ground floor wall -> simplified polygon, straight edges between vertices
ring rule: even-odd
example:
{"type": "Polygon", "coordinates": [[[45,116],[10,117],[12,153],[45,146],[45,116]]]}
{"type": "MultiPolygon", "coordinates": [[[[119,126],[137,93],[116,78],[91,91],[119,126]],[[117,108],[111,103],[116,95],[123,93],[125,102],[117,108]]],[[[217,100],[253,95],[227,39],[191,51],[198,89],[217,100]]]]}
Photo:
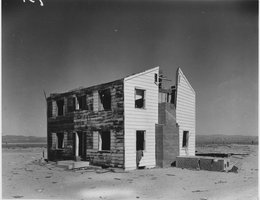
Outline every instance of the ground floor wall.
{"type": "Polygon", "coordinates": [[[119,131],[113,130],[106,130],[99,130],[91,131],[93,130],[81,131],[83,130],[77,131],[64,132],[52,133],[54,132],[49,133],[48,142],[49,147],[48,150],[48,159],[53,161],[64,160],[80,160],[89,161],[90,164],[102,166],[118,167],[123,168],[124,164],[124,144],[123,137],[124,135],[123,130],[119,131]],[[111,139],[107,143],[107,149],[103,151],[102,146],[104,149],[104,145],[102,145],[102,137],[106,137],[111,139]],[[109,137],[103,135],[108,133],[109,137]]]}

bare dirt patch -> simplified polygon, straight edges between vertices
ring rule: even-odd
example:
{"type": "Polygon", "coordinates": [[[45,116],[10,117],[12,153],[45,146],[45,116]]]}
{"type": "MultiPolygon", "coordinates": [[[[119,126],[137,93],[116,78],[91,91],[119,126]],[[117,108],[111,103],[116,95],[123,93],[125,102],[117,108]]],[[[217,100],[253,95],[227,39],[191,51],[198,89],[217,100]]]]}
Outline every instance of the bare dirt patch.
{"type": "Polygon", "coordinates": [[[236,163],[238,167],[238,173],[233,173],[202,171],[180,169],[172,167],[163,169],[158,168],[152,169],[135,170],[127,172],[117,170],[113,171],[109,170],[104,171],[96,169],[88,170],[80,170],[74,171],[56,167],[54,164],[41,165],[38,161],[42,155],[42,148],[13,149],[3,149],[2,156],[2,175],[2,186],[3,198],[38,199],[139,199],[192,199],[196,200],[207,199],[257,199],[258,181],[258,146],[252,145],[234,145],[214,146],[210,145],[197,148],[198,152],[221,152],[234,153],[238,152],[247,154],[249,155],[231,157],[232,162],[236,163]]]}

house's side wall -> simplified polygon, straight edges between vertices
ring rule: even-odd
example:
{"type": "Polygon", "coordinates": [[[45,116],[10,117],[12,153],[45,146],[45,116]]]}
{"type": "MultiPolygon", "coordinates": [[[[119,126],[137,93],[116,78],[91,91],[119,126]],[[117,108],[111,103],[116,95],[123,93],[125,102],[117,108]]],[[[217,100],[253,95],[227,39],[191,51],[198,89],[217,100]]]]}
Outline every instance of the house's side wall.
{"type": "Polygon", "coordinates": [[[124,83],[124,95],[125,125],[125,169],[136,169],[136,130],[142,130],[146,131],[145,136],[145,148],[142,159],[141,158],[140,166],[153,167],[155,166],[155,126],[158,122],[158,87],[154,80],[155,74],[159,74],[159,67],[157,67],[142,73],[125,78],[124,83]],[[141,109],[135,108],[135,88],[145,90],[145,108],[141,109]]]}
{"type": "MultiPolygon", "coordinates": [[[[54,115],[48,118],[48,155],[50,160],[71,159],[75,158],[75,133],[84,134],[83,141],[85,150],[84,154],[86,159],[95,165],[106,165],[114,167],[124,167],[124,111],[123,80],[119,80],[108,84],[101,85],[89,90],[88,89],[84,89],[64,95],[48,99],[48,102],[55,102],[52,104],[56,105],[55,101],[62,98],[66,100],[75,96],[76,95],[86,95],[86,103],[89,105],[93,105],[93,110],[82,110],[68,111],[67,107],[64,116],[58,116],[54,115]],[[111,110],[98,110],[98,90],[110,89],[111,95],[111,110]],[[98,149],[99,144],[95,134],[102,131],[110,131],[110,150],[103,151],[98,149]],[[55,148],[56,139],[55,136],[56,133],[63,133],[67,136],[64,137],[64,148],[60,149],[55,148]]],[[[64,106],[68,107],[67,102],[64,106]]]]}
{"type": "Polygon", "coordinates": [[[180,154],[181,156],[186,155],[195,155],[195,122],[196,124],[195,117],[195,93],[193,89],[190,85],[188,81],[181,70],[179,69],[178,68],[177,75],[177,81],[176,79],[177,91],[176,112],[176,120],[179,125],[179,134],[180,154]],[[183,137],[183,131],[189,131],[188,147],[182,147],[183,137]]]}

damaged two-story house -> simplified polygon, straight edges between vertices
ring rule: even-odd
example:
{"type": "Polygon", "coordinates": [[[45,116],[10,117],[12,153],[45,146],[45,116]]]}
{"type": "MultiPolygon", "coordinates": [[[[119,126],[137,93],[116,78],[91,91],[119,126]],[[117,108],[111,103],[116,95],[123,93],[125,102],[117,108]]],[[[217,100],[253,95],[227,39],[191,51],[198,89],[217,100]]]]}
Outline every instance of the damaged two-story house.
{"type": "Polygon", "coordinates": [[[146,71],[139,73],[111,82],[90,87],[77,89],[69,92],[51,94],[47,99],[47,118],[48,128],[47,132],[48,148],[48,159],[53,161],[62,160],[80,160],[87,161],[92,165],[106,166],[122,168],[127,170],[142,167],[150,168],[155,167],[166,167],[171,165],[175,161],[177,156],[184,155],[191,156],[195,155],[195,92],[179,67],[176,74],[176,84],[170,88],[165,88],[163,84],[163,78],[158,66],[146,71]]]}

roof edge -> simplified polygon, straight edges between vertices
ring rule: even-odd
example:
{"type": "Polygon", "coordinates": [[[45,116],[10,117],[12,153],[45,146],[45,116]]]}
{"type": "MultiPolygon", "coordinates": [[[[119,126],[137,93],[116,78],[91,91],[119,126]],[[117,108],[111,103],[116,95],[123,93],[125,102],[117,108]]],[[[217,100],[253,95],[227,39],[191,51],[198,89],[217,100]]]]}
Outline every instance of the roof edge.
{"type": "Polygon", "coordinates": [[[124,81],[126,81],[141,75],[143,75],[147,73],[149,73],[156,70],[159,70],[159,66],[152,68],[139,73],[133,74],[134,75],[130,75],[124,78],[124,81]]]}
{"type": "MultiPolygon", "coordinates": [[[[196,96],[196,93],[192,86],[191,85],[186,77],[182,71],[180,67],[178,67],[177,70],[177,77],[179,73],[180,74],[181,74],[187,83],[188,85],[196,96]]],[[[176,84],[177,82],[176,87],[179,83],[178,82],[178,78],[176,81],[176,84]]]]}

